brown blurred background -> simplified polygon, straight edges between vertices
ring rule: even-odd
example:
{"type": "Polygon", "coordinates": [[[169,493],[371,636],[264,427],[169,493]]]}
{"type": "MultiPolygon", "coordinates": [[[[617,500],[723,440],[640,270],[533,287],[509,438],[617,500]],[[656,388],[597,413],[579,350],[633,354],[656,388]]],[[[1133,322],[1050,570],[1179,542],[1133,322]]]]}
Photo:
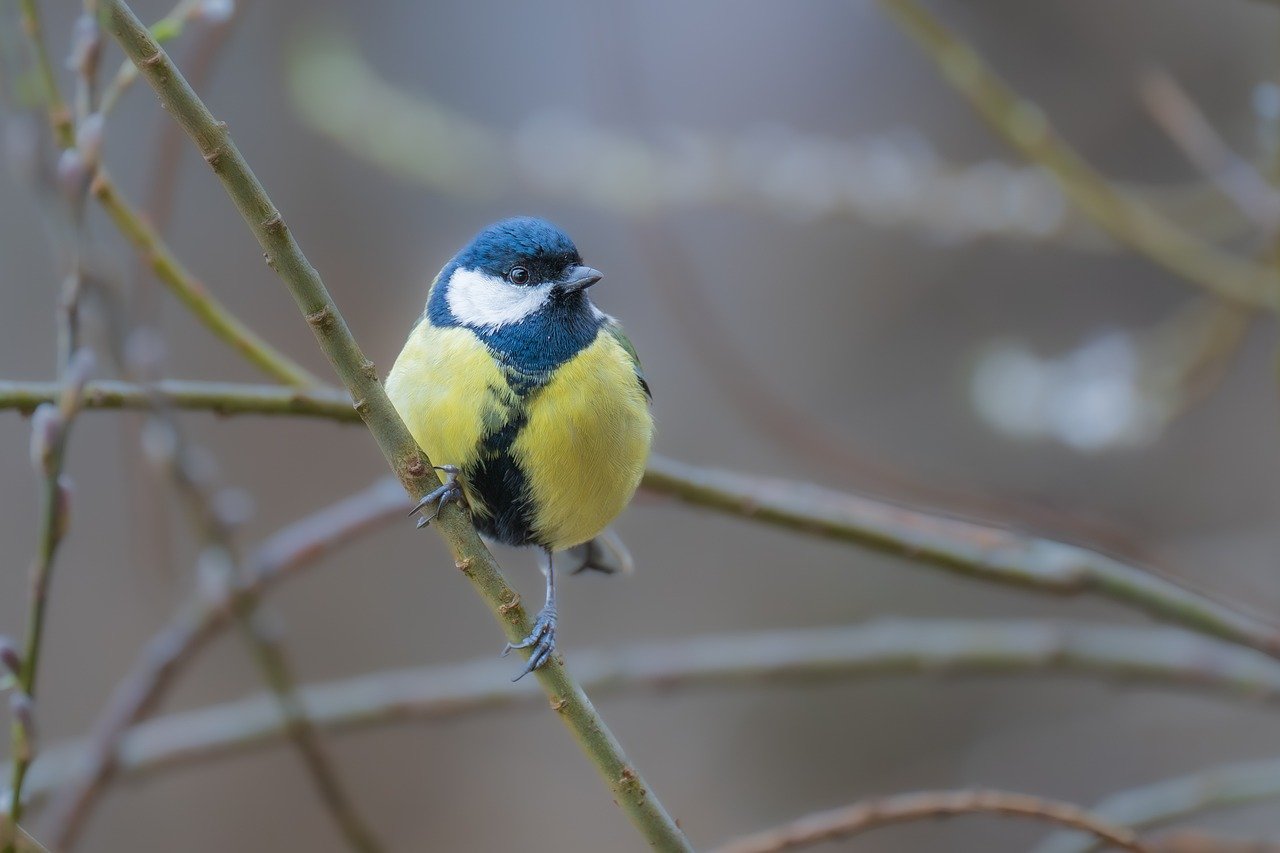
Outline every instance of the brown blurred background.
{"type": "MultiPolygon", "coordinates": [[[[1032,364],[1064,363],[1100,336],[1155,327],[1204,293],[1095,235],[1065,239],[1065,211],[1038,237],[968,227],[998,202],[986,188],[1022,166],[871,3],[514,3],[271,2],[246,3],[205,94],[277,201],[365,349],[385,372],[419,311],[432,275],[475,230],[503,215],[534,212],[559,222],[606,277],[596,300],[627,325],[655,393],[659,451],[678,459],[914,499],[1129,553],[1266,612],[1280,612],[1276,567],[1280,461],[1273,324],[1257,323],[1207,394],[1178,417],[1113,441],[1104,425],[1074,444],[1045,427],[1013,434],[975,404],[975,387],[994,350],[1032,364]],[[977,177],[948,216],[877,215],[820,200],[661,204],[650,219],[514,180],[479,198],[420,185],[352,155],[302,121],[286,82],[292,45],[317,27],[343,35],[384,80],[503,136],[560,115],[663,150],[674,129],[729,140],[814,140],[863,152],[904,151],[977,177]],[[861,473],[763,428],[690,336],[701,300],[766,395],[867,462],[861,473]]],[[[822,686],[742,688],[601,700],[601,710],[663,800],[699,844],[877,793],[980,784],[1081,801],[1212,763],[1269,755],[1279,729],[1273,713],[1219,700],[1070,680],[890,678],[822,686]]],[[[1110,177],[1182,187],[1200,180],[1141,104],[1139,75],[1155,67],[1171,73],[1244,156],[1262,156],[1258,132],[1279,67],[1280,12],[1264,3],[1149,0],[1012,3],[930,3],[1110,177]]],[[[876,616],[1054,616],[1136,623],[1117,607],[1032,597],[642,497],[617,525],[640,565],[632,578],[576,577],[563,585],[561,640],[570,666],[575,648],[757,628],[845,624],[876,616]]],[[[567,734],[547,710],[524,710],[428,725],[403,725],[327,738],[355,797],[392,850],[622,851],[642,846],[567,734]]],[[[134,417],[89,412],[74,433],[68,469],[76,485],[73,527],[58,561],[38,710],[45,744],[84,732],[144,641],[193,585],[192,544],[163,487],[140,468],[134,417]]],[[[496,654],[502,638],[433,535],[402,523],[351,547],[273,595],[300,677],[311,680],[496,654]]],[[[342,850],[293,751],[280,747],[115,788],[91,823],[84,851],[342,850]]],[[[256,506],[246,542],[384,475],[384,465],[363,429],[304,420],[228,419],[190,413],[182,422],[218,458],[222,481],[251,490],[256,506]]],[[[318,374],[329,375],[307,329],[217,183],[184,143],[181,184],[168,235],[181,257],[235,311],[318,374]]],[[[0,377],[51,379],[57,267],[26,186],[0,172],[0,377]]],[[[21,635],[36,509],[25,419],[0,411],[0,634],[21,635]]],[[[1037,827],[976,819],[886,830],[838,848],[870,852],[1019,850],[1043,834],[1037,827]]],[[[108,122],[106,163],[134,199],[144,199],[162,111],[139,86],[108,122]]],[[[259,376],[158,292],[173,377],[259,381],[259,376]]],[[[229,634],[185,675],[166,709],[192,708],[260,689],[245,648],[229,634]]],[[[1280,832],[1273,805],[1200,818],[1197,825],[1256,835],[1280,832]]],[[[133,257],[95,210],[95,261],[127,283],[135,277],[133,257]]],[[[52,53],[64,57],[76,3],[44,3],[52,53]]],[[[540,583],[530,554],[500,554],[515,584],[535,595],[540,583]]],[[[197,26],[172,51],[181,66],[199,35],[197,26]]],[[[137,2],[142,18],[159,17],[165,3],[137,2]]],[[[1104,352],[1098,377],[1119,376],[1104,352]]]]}

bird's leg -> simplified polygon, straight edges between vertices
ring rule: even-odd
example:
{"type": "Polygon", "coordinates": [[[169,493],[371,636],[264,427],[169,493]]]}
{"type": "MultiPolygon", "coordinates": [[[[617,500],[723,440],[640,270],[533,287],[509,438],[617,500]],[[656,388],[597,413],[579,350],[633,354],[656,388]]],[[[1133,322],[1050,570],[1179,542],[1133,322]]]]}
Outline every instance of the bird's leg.
{"type": "Polygon", "coordinates": [[[557,618],[555,584],[552,552],[548,549],[544,549],[545,562],[542,568],[546,578],[546,595],[545,604],[536,617],[532,630],[524,639],[515,644],[507,643],[502,653],[504,657],[513,649],[532,648],[526,667],[512,680],[516,681],[545,664],[555,649],[555,638],[557,618]]]}
{"type": "Polygon", "coordinates": [[[465,497],[459,480],[460,472],[458,467],[452,465],[432,466],[445,475],[442,484],[420,499],[410,512],[410,516],[421,511],[434,504],[436,509],[430,516],[424,515],[419,518],[416,525],[419,529],[425,527],[437,518],[445,505],[451,502],[460,502],[465,504],[465,497]]]}

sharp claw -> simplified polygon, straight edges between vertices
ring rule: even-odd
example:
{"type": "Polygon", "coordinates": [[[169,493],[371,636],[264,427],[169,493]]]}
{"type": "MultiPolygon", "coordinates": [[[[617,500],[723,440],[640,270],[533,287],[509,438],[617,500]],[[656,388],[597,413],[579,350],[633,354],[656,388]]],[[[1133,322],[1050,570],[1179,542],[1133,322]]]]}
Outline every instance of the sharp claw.
{"type": "Polygon", "coordinates": [[[555,618],[554,611],[545,611],[539,614],[529,635],[515,643],[508,642],[501,653],[505,658],[512,650],[532,648],[527,664],[521,672],[511,680],[516,681],[545,664],[555,648],[555,618]]]}
{"type": "Polygon", "coordinates": [[[438,518],[444,506],[448,503],[456,501],[464,501],[464,494],[458,482],[459,470],[456,466],[446,465],[442,466],[432,466],[437,470],[443,471],[446,475],[444,482],[438,487],[420,499],[409,512],[410,517],[435,504],[435,511],[429,516],[424,516],[419,519],[416,525],[418,529],[425,527],[438,518]]]}
{"type": "Polygon", "coordinates": [[[539,645],[531,656],[525,668],[511,680],[515,683],[525,676],[544,665],[549,658],[554,648],[553,642],[539,645]]]}

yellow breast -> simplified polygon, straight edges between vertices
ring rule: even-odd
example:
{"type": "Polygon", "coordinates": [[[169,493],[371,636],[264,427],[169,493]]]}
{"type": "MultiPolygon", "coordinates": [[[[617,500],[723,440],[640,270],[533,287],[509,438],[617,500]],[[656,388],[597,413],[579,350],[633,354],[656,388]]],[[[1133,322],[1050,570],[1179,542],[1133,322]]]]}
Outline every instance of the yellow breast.
{"type": "Polygon", "coordinates": [[[639,484],[651,444],[653,424],[647,401],[636,377],[631,359],[612,335],[601,333],[595,341],[555,371],[550,382],[530,396],[526,404],[528,421],[513,445],[516,458],[528,477],[535,511],[534,528],[542,541],[557,550],[585,542],[600,533],[627,505],[639,484]]]}
{"type": "Polygon", "coordinates": [[[511,456],[524,474],[528,492],[528,513],[534,541],[558,551],[586,541],[600,533],[626,506],[640,482],[652,438],[653,425],[646,398],[636,378],[630,357],[611,335],[603,334],[552,373],[550,380],[521,397],[511,389],[498,363],[477,336],[462,328],[436,328],[425,321],[413,332],[387,379],[387,392],[413,435],[434,464],[456,464],[464,470],[463,482],[473,512],[487,517],[496,510],[465,484],[465,471],[481,459],[486,438],[515,418],[524,422],[511,447],[511,456]]]}

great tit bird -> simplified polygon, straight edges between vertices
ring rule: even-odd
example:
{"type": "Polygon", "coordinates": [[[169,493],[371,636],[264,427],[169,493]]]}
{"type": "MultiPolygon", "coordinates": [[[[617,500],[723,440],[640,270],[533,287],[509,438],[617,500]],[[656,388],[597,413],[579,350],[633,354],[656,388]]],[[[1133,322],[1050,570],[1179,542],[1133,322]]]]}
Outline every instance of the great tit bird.
{"type": "Polygon", "coordinates": [[[463,500],[480,534],[507,545],[540,547],[547,597],[529,636],[503,650],[531,648],[529,661],[516,680],[547,662],[555,647],[557,618],[553,553],[573,549],[582,568],[609,569],[608,553],[627,564],[605,529],[631,500],[642,476],[653,433],[649,390],[636,353],[617,321],[592,305],[587,292],[603,275],[585,264],[567,234],[543,219],[522,217],[500,221],[483,230],[445,265],[432,284],[424,312],[389,374],[385,389],[417,442],[445,474],[444,484],[415,506],[425,526],[448,501],[463,500]]]}

